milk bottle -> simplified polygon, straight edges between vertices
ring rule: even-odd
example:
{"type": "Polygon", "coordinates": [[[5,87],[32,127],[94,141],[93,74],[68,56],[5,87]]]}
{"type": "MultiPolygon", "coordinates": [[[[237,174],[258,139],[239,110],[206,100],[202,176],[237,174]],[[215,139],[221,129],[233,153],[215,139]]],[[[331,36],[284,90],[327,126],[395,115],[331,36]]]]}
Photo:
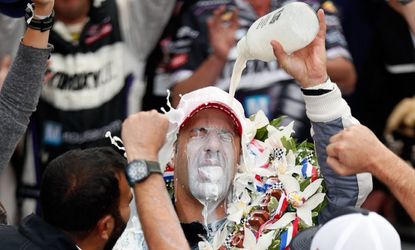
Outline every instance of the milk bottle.
{"type": "Polygon", "coordinates": [[[229,93],[234,96],[235,92],[240,80],[242,71],[245,67],[247,60],[256,59],[268,62],[275,59],[271,44],[271,40],[277,40],[282,46],[286,53],[291,53],[305,47],[314,39],[318,32],[319,28],[319,24],[317,16],[314,10],[308,4],[301,2],[292,2],[276,10],[261,17],[252,24],[247,33],[237,44],[237,51],[238,55],[233,69],[229,93]]]}

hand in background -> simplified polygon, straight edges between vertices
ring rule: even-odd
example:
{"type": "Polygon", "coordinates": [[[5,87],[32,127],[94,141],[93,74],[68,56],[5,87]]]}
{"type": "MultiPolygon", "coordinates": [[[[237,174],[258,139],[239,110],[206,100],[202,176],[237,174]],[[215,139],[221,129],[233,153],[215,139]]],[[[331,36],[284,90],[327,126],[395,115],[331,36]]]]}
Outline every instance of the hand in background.
{"type": "Polygon", "coordinates": [[[121,136],[126,150],[128,161],[131,161],[135,159],[142,159],[146,160],[157,161],[158,152],[164,143],[168,126],[168,121],[165,115],[161,114],[154,110],[150,111],[140,112],[129,116],[123,123],[121,136]]]}
{"type": "Polygon", "coordinates": [[[211,46],[213,50],[213,55],[217,56],[220,60],[226,60],[228,56],[230,49],[236,44],[235,37],[235,33],[239,26],[238,15],[238,10],[226,10],[226,6],[221,6],[213,12],[213,16],[209,18],[207,23],[209,31],[209,41],[211,46]]]}
{"type": "Polygon", "coordinates": [[[385,155],[385,151],[390,151],[382,144],[371,130],[364,126],[359,124],[347,128],[330,138],[330,143],[326,149],[328,157],[327,162],[335,171],[341,175],[351,175],[363,172],[372,172],[372,164],[378,159],[380,155],[385,155]]]}
{"type": "Polygon", "coordinates": [[[400,133],[409,137],[415,137],[415,97],[410,98],[406,98],[397,104],[393,110],[388,118],[385,129],[385,135],[390,134],[396,131],[400,132],[400,133]]]}
{"type": "Polygon", "coordinates": [[[280,43],[274,40],[271,42],[274,52],[274,54],[277,58],[279,65],[288,73],[299,82],[302,88],[311,87],[326,82],[328,77],[326,64],[327,64],[325,44],[326,26],[323,9],[321,9],[317,12],[319,20],[319,32],[313,41],[307,46],[289,55],[285,53],[280,43]]]}
{"type": "Polygon", "coordinates": [[[33,2],[35,5],[35,10],[34,8],[35,15],[46,16],[50,15],[53,9],[55,0],[33,0],[33,2]]]}

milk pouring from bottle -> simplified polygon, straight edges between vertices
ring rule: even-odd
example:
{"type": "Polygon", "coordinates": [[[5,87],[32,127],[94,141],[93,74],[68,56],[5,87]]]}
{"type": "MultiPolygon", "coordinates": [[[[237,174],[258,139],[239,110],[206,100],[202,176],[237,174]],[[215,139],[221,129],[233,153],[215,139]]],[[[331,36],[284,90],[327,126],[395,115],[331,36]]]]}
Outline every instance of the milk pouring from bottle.
{"type": "Polygon", "coordinates": [[[277,40],[282,46],[286,53],[291,53],[305,47],[314,39],[318,32],[319,28],[319,24],[317,16],[314,10],[308,4],[301,2],[292,2],[258,19],[252,24],[247,33],[237,44],[237,58],[232,73],[229,93],[234,96],[235,92],[240,80],[242,71],[245,67],[247,60],[254,59],[265,61],[271,61],[275,59],[272,47],[270,43],[273,40],[277,40]]]}

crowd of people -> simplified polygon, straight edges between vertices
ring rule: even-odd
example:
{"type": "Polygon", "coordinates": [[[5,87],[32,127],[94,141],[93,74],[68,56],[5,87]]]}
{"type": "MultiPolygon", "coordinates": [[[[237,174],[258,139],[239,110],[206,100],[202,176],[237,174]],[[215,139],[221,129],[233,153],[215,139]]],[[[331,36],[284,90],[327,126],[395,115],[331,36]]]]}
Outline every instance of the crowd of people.
{"type": "MultiPolygon", "coordinates": [[[[231,73],[236,57],[236,42],[243,37],[256,19],[293,1],[274,0],[222,1],[46,0],[0,0],[0,11],[11,21],[25,14],[26,29],[21,40],[0,36],[2,49],[0,75],[0,173],[3,181],[9,169],[15,169],[16,195],[12,187],[1,185],[0,193],[16,196],[16,211],[11,211],[6,201],[0,200],[0,241],[5,249],[110,249],[209,249],[200,242],[216,242],[215,233],[225,225],[236,174],[247,163],[251,124],[248,117],[260,110],[270,119],[285,115],[282,126],[294,121],[294,132],[299,141],[307,140],[314,143],[319,167],[324,180],[326,204],[318,216],[317,224],[299,233],[291,242],[292,249],[393,249],[401,249],[401,238],[393,225],[399,224],[398,207],[385,208],[396,199],[410,219],[404,222],[412,226],[415,219],[415,169],[415,104],[414,100],[415,60],[415,1],[392,0],[379,2],[379,17],[373,29],[373,52],[367,53],[364,74],[354,66],[353,57],[343,30],[340,15],[345,14],[330,1],[305,0],[317,13],[320,28],[313,41],[304,48],[287,55],[277,40],[271,43],[276,60],[271,62],[249,61],[234,98],[228,94],[231,73]],[[173,168],[174,190],[169,197],[163,172],[173,168]],[[167,94],[167,102],[161,104],[160,97],[167,94]],[[11,63],[6,54],[15,55],[11,63]],[[395,37],[392,32],[397,32],[403,37],[395,37]],[[139,217],[138,225],[131,222],[139,217]]],[[[17,35],[21,27],[12,23],[17,35]]],[[[221,249],[230,247],[224,243],[221,249]]]]}

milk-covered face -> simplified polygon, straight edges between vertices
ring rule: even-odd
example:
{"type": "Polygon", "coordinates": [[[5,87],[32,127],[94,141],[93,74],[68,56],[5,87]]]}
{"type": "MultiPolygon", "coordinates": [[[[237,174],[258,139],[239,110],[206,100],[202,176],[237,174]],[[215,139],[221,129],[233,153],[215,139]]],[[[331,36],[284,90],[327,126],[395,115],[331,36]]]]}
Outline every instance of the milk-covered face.
{"type": "Polygon", "coordinates": [[[178,141],[176,156],[176,177],[187,193],[197,199],[203,204],[210,203],[218,203],[222,201],[226,198],[236,171],[238,160],[240,156],[240,137],[237,133],[233,122],[229,115],[222,111],[215,109],[207,109],[199,112],[190,119],[180,131],[178,141]]]}

